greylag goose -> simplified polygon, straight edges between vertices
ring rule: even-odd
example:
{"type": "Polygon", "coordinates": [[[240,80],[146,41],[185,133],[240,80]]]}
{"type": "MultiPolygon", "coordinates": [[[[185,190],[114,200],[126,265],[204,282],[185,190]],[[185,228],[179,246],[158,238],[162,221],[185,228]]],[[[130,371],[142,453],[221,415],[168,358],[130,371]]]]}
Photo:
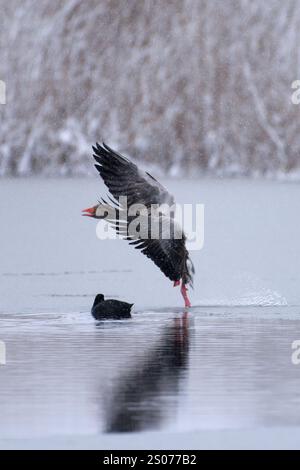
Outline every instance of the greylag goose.
{"type": "Polygon", "coordinates": [[[192,286],[194,270],[186,245],[186,237],[181,227],[175,219],[173,210],[175,203],[173,196],[150,174],[142,171],[131,161],[105,144],[99,145],[97,142],[93,149],[96,162],[95,166],[112,196],[108,196],[109,202],[103,199],[96,205],[83,211],[83,215],[98,219],[106,219],[115,229],[117,233],[127,240],[155,263],[164,274],[177,286],[181,284],[181,291],[186,307],[191,307],[187,292],[187,285],[192,286]],[[140,212],[139,220],[146,231],[141,229],[139,234],[131,229],[133,220],[137,215],[131,216],[129,208],[135,205],[141,206],[146,209],[140,212]],[[127,207],[120,200],[126,196],[127,207]],[[169,227],[168,237],[164,231],[165,226],[169,227]],[[161,207],[172,209],[167,213],[161,207]]]}

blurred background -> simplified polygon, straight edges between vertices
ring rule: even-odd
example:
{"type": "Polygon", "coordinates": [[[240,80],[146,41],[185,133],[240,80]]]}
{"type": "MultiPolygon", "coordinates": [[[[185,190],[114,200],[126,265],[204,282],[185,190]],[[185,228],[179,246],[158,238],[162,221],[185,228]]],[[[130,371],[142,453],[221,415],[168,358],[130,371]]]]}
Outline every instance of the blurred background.
{"type": "Polygon", "coordinates": [[[124,437],[142,448],[192,448],[231,445],[226,431],[232,432],[233,448],[292,445],[300,448],[299,370],[292,361],[292,344],[299,339],[300,289],[300,134],[299,129],[300,107],[291,100],[296,91],[300,104],[300,91],[291,87],[300,77],[300,0],[0,0],[0,221],[0,340],[6,344],[7,365],[1,368],[0,407],[0,448],[46,448],[55,445],[77,448],[126,448],[124,437]],[[204,232],[204,248],[190,252],[196,271],[193,290],[189,290],[193,307],[187,316],[180,293],[153,263],[122,240],[98,240],[95,221],[81,217],[81,210],[94,204],[106,191],[94,167],[91,145],[101,140],[125,154],[159,178],[180,204],[190,204],[194,231],[204,232]],[[132,321],[95,323],[90,312],[96,293],[135,304],[132,321]],[[195,216],[198,203],[205,205],[204,227],[195,216]],[[6,104],[1,104],[1,86],[6,83],[6,104]]]}
{"type": "Polygon", "coordinates": [[[6,82],[8,104],[0,106],[0,175],[82,175],[94,172],[90,157],[92,143],[101,139],[159,173],[170,176],[206,174],[217,176],[243,176],[300,177],[300,134],[298,130],[300,107],[292,103],[292,82],[300,77],[300,3],[296,0],[270,0],[266,3],[259,0],[147,0],[108,1],[90,0],[0,0],[1,18],[0,42],[1,46],[0,79],[6,82]]]}

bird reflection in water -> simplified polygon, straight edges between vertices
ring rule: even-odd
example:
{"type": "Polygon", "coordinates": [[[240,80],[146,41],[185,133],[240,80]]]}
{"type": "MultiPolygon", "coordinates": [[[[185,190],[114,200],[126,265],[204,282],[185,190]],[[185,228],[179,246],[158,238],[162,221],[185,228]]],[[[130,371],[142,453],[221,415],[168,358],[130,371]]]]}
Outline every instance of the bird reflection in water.
{"type": "Polygon", "coordinates": [[[126,375],[118,379],[106,408],[105,432],[131,432],[159,428],[170,415],[174,416],[178,405],[178,401],[188,367],[189,347],[189,318],[186,311],[181,317],[174,318],[164,330],[158,342],[148,352],[146,356],[136,363],[126,375]]]}

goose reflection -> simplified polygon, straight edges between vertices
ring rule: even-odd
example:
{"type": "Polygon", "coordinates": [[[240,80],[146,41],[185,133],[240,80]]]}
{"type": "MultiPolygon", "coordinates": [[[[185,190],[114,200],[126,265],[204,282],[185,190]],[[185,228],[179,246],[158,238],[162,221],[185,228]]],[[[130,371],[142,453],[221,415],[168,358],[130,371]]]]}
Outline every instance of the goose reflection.
{"type": "Polygon", "coordinates": [[[178,404],[178,400],[188,367],[189,345],[189,321],[188,314],[184,313],[181,317],[175,318],[165,328],[160,338],[147,354],[134,364],[127,374],[118,378],[106,407],[105,416],[105,432],[131,432],[159,428],[161,423],[171,415],[175,414],[178,404]]]}

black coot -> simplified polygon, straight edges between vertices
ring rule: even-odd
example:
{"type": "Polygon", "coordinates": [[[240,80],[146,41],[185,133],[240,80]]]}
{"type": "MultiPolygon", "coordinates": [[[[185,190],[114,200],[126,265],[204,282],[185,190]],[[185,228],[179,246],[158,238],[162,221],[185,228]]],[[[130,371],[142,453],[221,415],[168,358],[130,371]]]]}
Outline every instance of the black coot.
{"type": "Polygon", "coordinates": [[[118,320],[131,318],[131,311],[133,304],[131,304],[117,300],[111,299],[105,300],[103,294],[98,294],[95,298],[93,306],[91,312],[93,316],[96,320],[109,320],[113,319],[118,320]]]}

